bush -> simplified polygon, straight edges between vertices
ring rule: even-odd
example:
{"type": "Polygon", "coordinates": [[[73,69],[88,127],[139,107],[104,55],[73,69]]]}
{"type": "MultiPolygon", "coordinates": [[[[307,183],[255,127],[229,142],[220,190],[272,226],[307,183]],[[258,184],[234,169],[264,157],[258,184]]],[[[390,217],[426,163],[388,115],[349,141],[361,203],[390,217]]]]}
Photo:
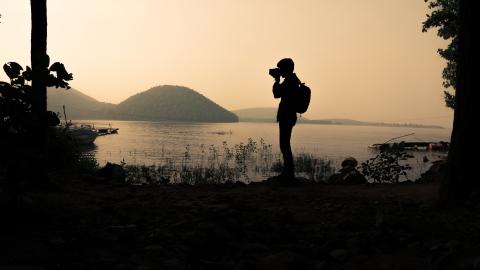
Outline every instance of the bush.
{"type": "Polygon", "coordinates": [[[388,147],[382,147],[379,154],[372,158],[362,163],[361,166],[362,173],[369,179],[376,183],[398,183],[401,176],[407,177],[407,170],[411,169],[410,165],[401,165],[400,161],[406,160],[413,157],[405,152],[404,142],[398,144],[394,144],[388,147]]]}

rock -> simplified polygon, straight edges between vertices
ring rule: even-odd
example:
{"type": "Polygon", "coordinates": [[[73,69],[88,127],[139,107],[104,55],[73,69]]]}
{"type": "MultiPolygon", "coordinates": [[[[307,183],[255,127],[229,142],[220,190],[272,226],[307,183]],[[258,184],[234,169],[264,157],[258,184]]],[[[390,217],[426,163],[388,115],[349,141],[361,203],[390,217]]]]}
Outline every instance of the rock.
{"type": "Polygon", "coordinates": [[[342,168],[349,167],[353,168],[357,167],[358,163],[358,161],[353,157],[349,157],[345,159],[344,159],[341,164],[342,168]]]}
{"type": "Polygon", "coordinates": [[[359,171],[355,170],[351,172],[344,178],[345,185],[346,184],[354,185],[357,184],[363,184],[367,183],[367,181],[364,175],[362,175],[359,171]]]}
{"type": "Polygon", "coordinates": [[[439,182],[440,180],[446,172],[446,160],[442,159],[443,160],[434,161],[432,166],[424,173],[423,173],[419,179],[414,182],[418,183],[430,183],[439,182]]]}
{"type": "Polygon", "coordinates": [[[333,174],[327,181],[328,184],[347,185],[363,184],[367,183],[365,176],[359,172],[356,168],[359,162],[353,157],[349,157],[344,160],[341,164],[342,168],[340,169],[338,173],[333,174]]]}
{"type": "Polygon", "coordinates": [[[354,168],[347,171],[342,171],[342,170],[338,173],[333,174],[327,181],[328,184],[343,185],[351,185],[364,184],[368,183],[364,175],[354,168]]]}
{"type": "Polygon", "coordinates": [[[234,184],[234,186],[239,187],[246,187],[247,185],[245,182],[241,181],[236,181],[234,184]]]}
{"type": "Polygon", "coordinates": [[[98,174],[103,177],[109,180],[110,181],[117,183],[125,183],[126,176],[125,171],[121,165],[116,164],[108,162],[105,166],[105,167],[99,170],[98,174]]]}

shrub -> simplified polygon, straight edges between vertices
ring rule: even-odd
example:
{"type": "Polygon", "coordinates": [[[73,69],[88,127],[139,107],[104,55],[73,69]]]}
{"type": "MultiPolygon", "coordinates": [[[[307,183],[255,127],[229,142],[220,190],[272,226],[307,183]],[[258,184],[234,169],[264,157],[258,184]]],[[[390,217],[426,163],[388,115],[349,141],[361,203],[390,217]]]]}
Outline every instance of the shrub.
{"type": "Polygon", "coordinates": [[[402,142],[400,143],[396,143],[391,146],[387,145],[381,149],[379,154],[372,158],[362,163],[361,166],[362,173],[369,179],[376,183],[398,183],[401,176],[407,177],[407,170],[410,170],[411,168],[409,164],[403,165],[399,162],[405,160],[412,157],[405,150],[404,143],[402,142]]]}

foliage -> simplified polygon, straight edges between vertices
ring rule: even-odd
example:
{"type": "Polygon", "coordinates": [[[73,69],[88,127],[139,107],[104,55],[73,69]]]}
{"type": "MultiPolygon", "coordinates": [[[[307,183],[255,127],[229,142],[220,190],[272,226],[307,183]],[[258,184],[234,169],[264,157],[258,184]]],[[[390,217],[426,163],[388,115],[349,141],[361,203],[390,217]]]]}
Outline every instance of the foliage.
{"type": "Polygon", "coordinates": [[[98,162],[93,154],[82,154],[78,156],[78,158],[76,164],[77,165],[79,169],[90,172],[96,171],[99,167],[99,163],[98,162]]]}
{"type": "MultiPolygon", "coordinates": [[[[303,176],[311,180],[318,182],[325,182],[335,171],[335,167],[331,161],[324,159],[315,157],[311,154],[304,153],[300,153],[299,155],[294,157],[294,163],[295,173],[298,175],[303,176]]],[[[275,163],[272,164],[271,169],[274,172],[280,173],[283,168],[283,164],[279,158],[275,163]]]]}
{"type": "MultiPolygon", "coordinates": [[[[249,182],[252,175],[260,175],[264,177],[268,177],[277,172],[276,167],[282,168],[280,162],[273,162],[274,158],[272,151],[272,146],[268,144],[262,139],[258,142],[250,138],[247,142],[237,144],[230,148],[227,143],[223,142],[222,147],[217,147],[211,144],[207,149],[204,145],[200,145],[200,154],[193,159],[192,148],[187,144],[184,154],[180,162],[176,164],[175,160],[168,158],[160,164],[150,166],[140,165],[124,165],[127,175],[127,182],[134,184],[156,184],[179,183],[193,185],[223,183],[233,181],[238,181],[249,182]]],[[[331,162],[316,158],[308,154],[302,153],[294,159],[297,167],[297,173],[316,181],[323,181],[334,172],[334,168],[331,162]]]]}
{"type": "MultiPolygon", "coordinates": [[[[427,7],[431,10],[431,14],[427,15],[427,19],[423,23],[422,31],[425,32],[432,28],[438,28],[437,35],[445,40],[451,40],[450,44],[444,49],[438,49],[439,55],[447,61],[446,67],[444,69],[442,74],[443,80],[443,86],[446,88],[452,87],[456,91],[456,80],[457,64],[459,56],[458,53],[458,42],[459,24],[458,20],[459,8],[459,0],[423,0],[429,3],[427,7]]],[[[454,108],[455,104],[455,96],[447,90],[444,90],[444,96],[446,104],[449,108],[454,108]]]]}
{"type": "MultiPolygon", "coordinates": [[[[33,115],[32,111],[32,107],[36,101],[33,89],[30,83],[32,79],[32,69],[28,66],[24,69],[18,63],[10,62],[3,65],[3,68],[11,83],[5,82],[0,82],[0,134],[4,135],[9,133],[22,134],[29,132],[38,121],[38,115],[33,115]]],[[[63,64],[56,62],[50,66],[48,75],[47,86],[52,86],[65,88],[69,88],[68,81],[72,80],[72,74],[67,72],[63,64]]]]}
{"type": "Polygon", "coordinates": [[[406,160],[412,156],[408,154],[405,150],[403,141],[399,144],[387,145],[381,149],[379,154],[372,158],[362,163],[361,166],[362,173],[369,179],[376,183],[398,183],[401,176],[407,177],[407,170],[411,169],[410,165],[401,165],[400,161],[406,160]]]}

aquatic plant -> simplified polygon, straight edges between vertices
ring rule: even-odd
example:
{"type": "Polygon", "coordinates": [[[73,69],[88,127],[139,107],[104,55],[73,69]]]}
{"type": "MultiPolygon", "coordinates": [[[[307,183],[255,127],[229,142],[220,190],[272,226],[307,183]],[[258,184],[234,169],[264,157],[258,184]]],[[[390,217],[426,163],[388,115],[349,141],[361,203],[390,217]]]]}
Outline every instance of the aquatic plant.
{"type": "Polygon", "coordinates": [[[99,164],[97,160],[93,154],[79,154],[78,157],[76,164],[77,165],[79,169],[92,172],[98,169],[99,168],[99,164]]]}
{"type": "MultiPolygon", "coordinates": [[[[272,145],[268,144],[261,138],[259,143],[250,138],[244,143],[235,144],[233,147],[229,147],[226,141],[222,142],[222,146],[218,147],[214,145],[210,145],[207,150],[205,145],[201,144],[198,151],[193,154],[191,146],[187,145],[179,163],[173,158],[164,158],[160,163],[151,166],[139,165],[131,165],[123,164],[127,174],[127,182],[134,184],[186,184],[193,185],[219,183],[224,183],[228,181],[237,181],[250,182],[252,177],[257,177],[261,178],[271,176],[277,173],[281,165],[279,158],[279,154],[273,154],[272,145]],[[277,162],[273,162],[276,158],[277,162]]],[[[333,164],[330,161],[314,157],[313,155],[302,153],[295,158],[298,175],[316,181],[323,181],[335,171],[333,164]]]]}

